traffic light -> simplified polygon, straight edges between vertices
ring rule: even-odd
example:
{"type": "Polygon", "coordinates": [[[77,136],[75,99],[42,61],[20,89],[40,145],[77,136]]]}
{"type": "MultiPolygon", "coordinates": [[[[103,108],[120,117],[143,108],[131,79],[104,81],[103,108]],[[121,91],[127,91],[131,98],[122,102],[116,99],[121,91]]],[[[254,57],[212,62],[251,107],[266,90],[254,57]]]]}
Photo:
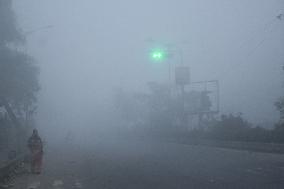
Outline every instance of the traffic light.
{"type": "Polygon", "coordinates": [[[150,54],[151,61],[152,60],[156,62],[161,62],[165,60],[166,56],[166,51],[162,49],[153,49],[150,54]]]}

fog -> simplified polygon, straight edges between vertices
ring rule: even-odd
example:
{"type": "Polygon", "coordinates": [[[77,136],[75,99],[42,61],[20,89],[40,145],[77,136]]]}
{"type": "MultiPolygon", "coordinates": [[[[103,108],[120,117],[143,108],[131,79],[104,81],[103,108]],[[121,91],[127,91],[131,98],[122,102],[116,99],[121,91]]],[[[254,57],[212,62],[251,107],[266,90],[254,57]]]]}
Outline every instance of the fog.
{"type": "Polygon", "coordinates": [[[252,0],[248,1],[208,0],[145,0],[141,1],[127,0],[114,1],[78,0],[0,0],[0,188],[123,188],[164,188],[283,188],[284,160],[284,0],[252,0]]]}
{"type": "MultiPolygon", "coordinates": [[[[156,65],[150,62],[147,54],[152,45],[151,41],[160,44],[171,44],[181,49],[183,53],[184,64],[189,66],[191,71],[191,81],[197,81],[217,79],[220,83],[220,113],[235,113],[242,112],[244,117],[255,124],[270,128],[278,120],[279,115],[273,104],[283,93],[283,72],[281,67],[284,59],[284,47],[283,22],[275,17],[283,12],[284,4],[282,0],[265,1],[267,0],[235,1],[220,0],[216,1],[181,1],[152,1],[148,0],[142,1],[100,1],[86,0],[82,1],[70,0],[50,0],[46,1],[30,0],[15,0],[13,5],[21,28],[27,35],[27,45],[25,50],[35,58],[40,68],[40,76],[41,90],[39,95],[37,119],[38,127],[59,129],[76,128],[78,132],[91,127],[98,127],[103,126],[99,119],[111,120],[112,98],[115,90],[119,88],[129,91],[146,91],[148,81],[167,82],[168,63],[156,65]]],[[[179,58],[175,55],[169,62],[173,64],[179,64],[179,58]]]]}

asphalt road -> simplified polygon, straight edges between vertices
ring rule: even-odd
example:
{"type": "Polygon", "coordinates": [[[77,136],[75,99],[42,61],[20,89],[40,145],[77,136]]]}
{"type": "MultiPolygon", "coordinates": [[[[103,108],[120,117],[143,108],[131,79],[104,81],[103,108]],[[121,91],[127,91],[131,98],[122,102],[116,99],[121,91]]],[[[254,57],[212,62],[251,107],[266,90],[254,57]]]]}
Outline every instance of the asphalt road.
{"type": "Polygon", "coordinates": [[[68,189],[72,188],[101,189],[161,189],[185,188],[187,189],[194,188],[224,188],[228,189],[233,188],[239,188],[243,189],[248,188],[267,188],[271,189],[275,188],[284,189],[284,155],[241,151],[193,145],[186,145],[158,142],[152,142],[145,140],[139,140],[113,139],[111,140],[98,140],[92,144],[82,145],[69,144],[53,146],[47,146],[44,161],[44,170],[42,174],[38,176],[30,175],[24,175],[16,179],[15,188],[63,188],[68,189]]]}

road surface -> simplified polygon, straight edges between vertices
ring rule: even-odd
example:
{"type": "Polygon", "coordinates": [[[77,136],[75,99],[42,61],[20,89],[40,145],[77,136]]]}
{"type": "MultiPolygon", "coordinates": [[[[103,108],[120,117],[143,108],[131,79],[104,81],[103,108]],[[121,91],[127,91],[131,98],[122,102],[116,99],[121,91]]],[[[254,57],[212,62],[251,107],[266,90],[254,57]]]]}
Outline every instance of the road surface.
{"type": "Polygon", "coordinates": [[[152,142],[144,140],[111,139],[113,140],[98,140],[92,144],[84,145],[72,145],[62,144],[55,147],[46,146],[46,150],[44,162],[44,170],[42,174],[38,176],[32,175],[24,175],[19,177],[15,182],[15,189],[30,188],[51,188],[64,189],[76,188],[93,189],[97,188],[102,189],[166,189],[215,188],[217,189],[224,188],[228,189],[233,188],[273,188],[284,189],[284,156],[277,154],[259,153],[201,146],[197,145],[188,145],[160,142],[152,142]]]}

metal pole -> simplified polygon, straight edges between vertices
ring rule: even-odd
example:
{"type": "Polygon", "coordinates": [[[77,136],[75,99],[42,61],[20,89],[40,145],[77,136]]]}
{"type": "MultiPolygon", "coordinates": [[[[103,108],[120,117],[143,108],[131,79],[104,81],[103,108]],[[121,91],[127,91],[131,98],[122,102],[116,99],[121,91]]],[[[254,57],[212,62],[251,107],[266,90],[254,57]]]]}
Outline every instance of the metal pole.
{"type": "Polygon", "coordinates": [[[187,119],[186,121],[187,117],[185,111],[185,91],[184,87],[185,87],[182,83],[181,88],[182,102],[182,123],[184,128],[188,127],[187,126],[187,119]]]}
{"type": "Polygon", "coordinates": [[[217,112],[221,111],[220,110],[220,93],[219,82],[220,81],[216,80],[216,83],[217,87],[216,85],[217,89],[217,112]]]}
{"type": "Polygon", "coordinates": [[[168,74],[169,84],[171,84],[171,65],[169,61],[168,62],[168,74]]]}
{"type": "Polygon", "coordinates": [[[180,57],[180,64],[183,65],[183,52],[181,48],[177,48],[179,49],[180,57]]]}

